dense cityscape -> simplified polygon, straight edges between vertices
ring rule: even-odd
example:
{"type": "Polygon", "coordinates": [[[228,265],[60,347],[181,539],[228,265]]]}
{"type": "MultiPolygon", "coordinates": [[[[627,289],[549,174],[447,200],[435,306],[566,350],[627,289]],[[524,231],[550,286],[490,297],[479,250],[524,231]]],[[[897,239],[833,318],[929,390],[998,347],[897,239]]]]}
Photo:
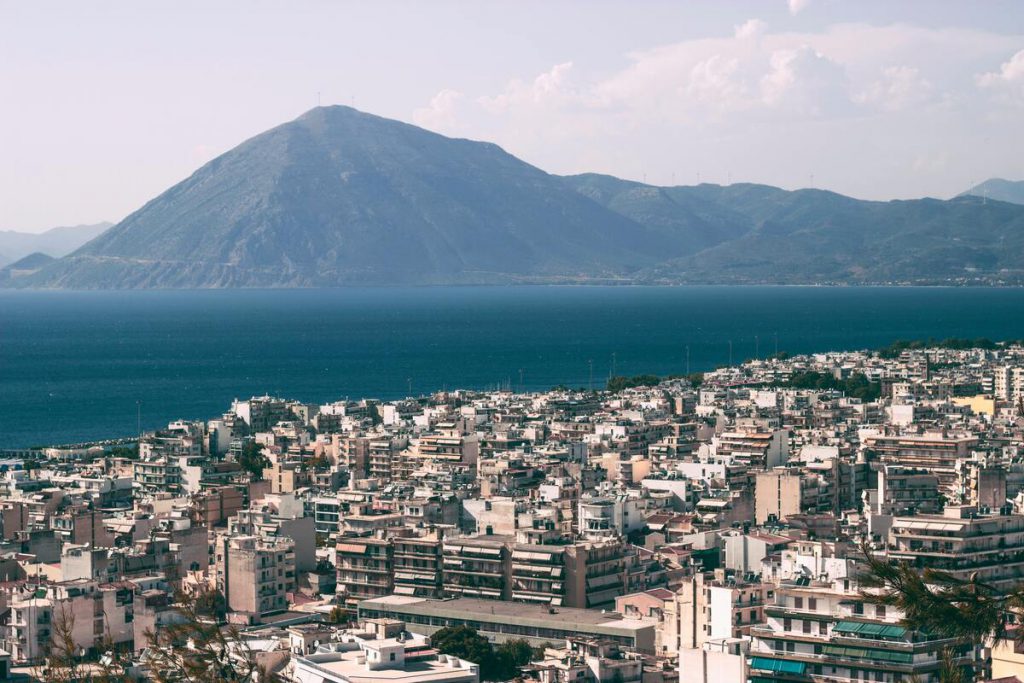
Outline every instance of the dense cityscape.
{"type": "Polygon", "coordinates": [[[369,399],[316,405],[267,396],[234,401],[224,415],[207,421],[177,421],[126,444],[3,451],[2,538],[4,671],[63,681],[103,675],[103,680],[207,680],[187,674],[187,664],[250,680],[319,682],[528,680],[543,683],[663,683],[691,681],[948,680],[952,670],[969,677],[999,678],[1024,672],[1009,608],[965,637],[899,609],[884,567],[925,572],[947,592],[969,587],[994,601],[1014,599],[1024,572],[1024,346],[951,340],[932,344],[897,344],[881,350],[774,357],[678,378],[612,377],[604,391],[560,389],[539,393],[452,391],[387,403],[369,399]]]}

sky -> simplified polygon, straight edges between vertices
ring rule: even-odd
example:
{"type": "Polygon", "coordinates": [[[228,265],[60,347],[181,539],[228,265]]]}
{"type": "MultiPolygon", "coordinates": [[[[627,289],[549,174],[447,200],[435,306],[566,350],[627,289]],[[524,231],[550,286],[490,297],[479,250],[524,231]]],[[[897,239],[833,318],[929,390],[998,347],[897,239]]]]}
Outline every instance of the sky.
{"type": "Polygon", "coordinates": [[[344,104],[456,137],[488,140],[550,173],[602,172],[655,184],[761,182],[788,188],[819,187],[866,199],[949,197],[988,177],[1024,178],[1024,4],[1019,0],[978,2],[835,0],[574,0],[351,2],[278,1],[0,0],[0,228],[36,232],[56,226],[119,220],[201,166],[249,137],[322,104],[344,104]]]}

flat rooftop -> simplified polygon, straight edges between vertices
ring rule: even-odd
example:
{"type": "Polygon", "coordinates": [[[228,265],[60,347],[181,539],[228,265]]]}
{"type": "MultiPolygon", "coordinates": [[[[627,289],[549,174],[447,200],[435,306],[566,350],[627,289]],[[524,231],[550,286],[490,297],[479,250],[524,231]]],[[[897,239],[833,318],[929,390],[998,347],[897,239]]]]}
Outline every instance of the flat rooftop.
{"type": "MultiPolygon", "coordinates": [[[[498,624],[512,623],[541,628],[559,628],[572,631],[582,631],[586,633],[634,637],[637,632],[656,628],[656,621],[648,618],[624,618],[620,613],[589,609],[558,607],[553,614],[548,606],[514,602],[468,598],[441,600],[420,598],[409,596],[394,595],[359,602],[358,608],[361,616],[365,610],[374,610],[402,615],[419,615],[498,624]]],[[[415,631],[415,626],[409,626],[410,630],[415,631]]]]}
{"type": "Polygon", "coordinates": [[[473,680],[473,674],[467,669],[457,668],[437,660],[405,662],[403,668],[380,668],[370,671],[364,663],[360,665],[358,658],[363,654],[359,649],[354,651],[316,654],[305,657],[296,657],[300,664],[307,662],[329,674],[352,683],[373,683],[377,681],[389,681],[407,683],[427,682],[452,682],[473,680]]]}

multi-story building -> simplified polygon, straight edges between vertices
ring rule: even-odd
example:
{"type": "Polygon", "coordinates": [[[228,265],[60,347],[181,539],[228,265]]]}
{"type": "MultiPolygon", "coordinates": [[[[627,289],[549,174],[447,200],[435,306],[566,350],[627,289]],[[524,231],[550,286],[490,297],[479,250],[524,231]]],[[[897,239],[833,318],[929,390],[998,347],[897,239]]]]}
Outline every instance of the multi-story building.
{"type": "Polygon", "coordinates": [[[435,530],[423,536],[395,537],[392,539],[394,576],[394,593],[398,595],[407,595],[425,598],[440,598],[444,593],[442,547],[444,535],[442,530],[435,530]]]}
{"type": "Polygon", "coordinates": [[[864,447],[873,452],[884,461],[908,467],[927,470],[937,475],[942,489],[953,493],[956,485],[956,464],[959,459],[965,459],[970,457],[972,449],[978,446],[978,438],[973,435],[963,434],[955,435],[943,432],[919,434],[870,434],[863,439],[864,447]]]}
{"type": "Polygon", "coordinates": [[[335,547],[339,590],[343,590],[345,607],[353,610],[360,601],[392,594],[394,587],[394,568],[392,562],[392,542],[387,538],[375,536],[371,537],[344,537],[339,539],[335,547]]]}
{"type": "Polygon", "coordinates": [[[490,536],[486,536],[445,539],[442,546],[443,586],[445,594],[450,596],[505,600],[511,599],[511,586],[509,580],[511,569],[509,544],[514,540],[510,537],[490,536]]]}
{"type": "Polygon", "coordinates": [[[924,634],[911,631],[901,625],[902,615],[893,609],[866,603],[851,579],[840,579],[833,582],[815,582],[808,579],[799,579],[792,582],[785,582],[776,589],[774,601],[765,606],[766,624],[753,626],[749,662],[749,682],[754,683],[785,681],[880,681],[884,683],[912,680],[937,683],[945,649],[952,648],[955,663],[968,665],[975,657],[969,646],[959,645],[954,639],[932,639],[924,634]]]}
{"type": "Polygon", "coordinates": [[[716,570],[714,574],[698,573],[684,581],[672,600],[666,602],[665,607],[663,633],[661,645],[666,653],[675,653],[687,648],[700,648],[710,640],[737,638],[748,635],[753,625],[764,623],[764,606],[774,598],[774,585],[757,582],[747,582],[721,570],[716,570]]]}
{"type": "Polygon", "coordinates": [[[1024,574],[1024,516],[995,513],[981,514],[973,506],[947,506],[942,515],[919,515],[894,518],[889,533],[885,554],[892,559],[906,561],[916,567],[938,569],[966,582],[973,576],[983,583],[1008,591],[1018,586],[1024,574]]]}
{"type": "Polygon", "coordinates": [[[767,470],[784,464],[788,458],[789,435],[787,430],[778,429],[774,430],[756,431],[748,430],[723,432],[711,440],[714,454],[718,456],[731,456],[735,461],[744,463],[752,470],[767,470]]]}
{"type": "Polygon", "coordinates": [[[229,610],[246,615],[255,622],[265,615],[286,610],[289,604],[288,594],[296,591],[297,582],[293,541],[285,538],[262,538],[254,536],[233,536],[224,535],[218,539],[215,555],[217,589],[224,595],[229,610]]]}

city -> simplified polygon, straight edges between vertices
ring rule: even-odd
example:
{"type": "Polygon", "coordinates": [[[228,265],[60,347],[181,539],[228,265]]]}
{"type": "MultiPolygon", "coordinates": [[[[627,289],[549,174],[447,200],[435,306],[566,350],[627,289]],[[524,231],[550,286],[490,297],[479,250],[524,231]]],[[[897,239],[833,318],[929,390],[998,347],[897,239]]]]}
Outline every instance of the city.
{"type": "Polygon", "coordinates": [[[607,391],[559,389],[536,393],[452,391],[387,403],[369,399],[316,405],[267,396],[235,401],[222,416],[205,421],[176,421],[133,442],[87,447],[8,450],[1,453],[4,674],[69,669],[115,671],[120,680],[160,676],[160,632],[212,624],[232,668],[247,663],[265,679],[308,683],[411,679],[417,681],[535,680],[544,683],[649,683],[693,681],[943,680],[950,664],[975,676],[1024,675],[1024,661],[1010,629],[974,641],[911,628],[900,611],[871,600],[862,580],[872,558],[941,572],[961,582],[979,581],[1000,596],[1020,593],[1024,565],[1024,345],[951,340],[868,351],[773,357],[677,378],[612,377],[607,391]],[[475,662],[431,641],[460,628],[499,652],[523,649],[514,659],[475,662]]]}

